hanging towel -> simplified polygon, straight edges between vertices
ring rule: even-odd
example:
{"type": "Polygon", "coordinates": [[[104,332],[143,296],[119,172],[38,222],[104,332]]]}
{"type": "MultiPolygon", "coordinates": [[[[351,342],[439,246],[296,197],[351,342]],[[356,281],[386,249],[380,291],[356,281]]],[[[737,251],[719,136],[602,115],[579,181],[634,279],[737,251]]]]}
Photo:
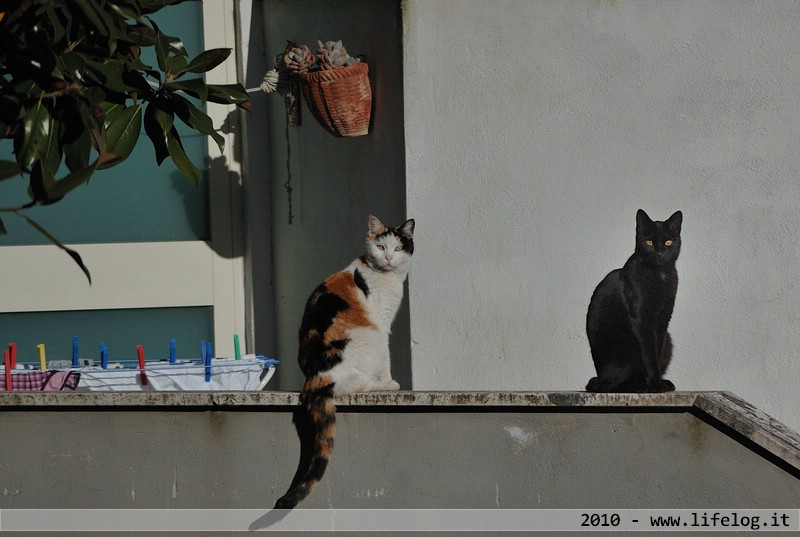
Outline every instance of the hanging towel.
{"type": "MultiPolygon", "coordinates": [[[[59,391],[65,389],[76,389],[80,378],[80,374],[72,371],[29,371],[31,372],[18,373],[14,372],[11,376],[11,383],[12,391],[59,391]]],[[[5,375],[0,375],[0,391],[7,391],[5,379],[5,375]]]]}
{"type": "Polygon", "coordinates": [[[47,371],[47,377],[43,383],[41,389],[43,391],[60,391],[66,388],[75,390],[78,384],[79,384],[80,374],[72,371],[47,371]]]}

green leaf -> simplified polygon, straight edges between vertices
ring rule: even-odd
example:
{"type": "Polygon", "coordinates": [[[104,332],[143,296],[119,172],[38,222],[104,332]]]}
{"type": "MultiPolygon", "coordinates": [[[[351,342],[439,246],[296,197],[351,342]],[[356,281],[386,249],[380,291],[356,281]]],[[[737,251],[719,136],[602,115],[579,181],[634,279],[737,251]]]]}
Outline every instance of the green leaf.
{"type": "Polygon", "coordinates": [[[178,76],[186,70],[187,63],[185,57],[177,55],[179,56],[170,56],[167,61],[167,80],[170,81],[178,76]]]}
{"type": "Polygon", "coordinates": [[[48,189],[52,182],[52,177],[46,177],[43,171],[41,159],[34,162],[29,175],[29,186],[28,193],[35,204],[42,205],[53,203],[61,198],[51,199],[48,189]]]}
{"type": "Polygon", "coordinates": [[[159,99],[159,104],[154,111],[154,116],[157,122],[160,126],[163,132],[167,135],[172,130],[174,122],[174,113],[170,110],[166,110],[160,106],[164,104],[163,100],[159,99]]]}
{"type": "Polygon", "coordinates": [[[131,64],[129,62],[128,67],[129,71],[126,75],[126,83],[132,87],[136,87],[137,91],[127,94],[135,101],[148,101],[152,99],[154,95],[156,87],[160,86],[161,76],[157,71],[146,71],[144,74],[131,64]],[[150,84],[143,74],[149,75],[159,82],[153,87],[150,84]]]}
{"type": "Polygon", "coordinates": [[[211,118],[197,108],[188,100],[178,95],[175,98],[175,105],[176,113],[181,120],[198,132],[204,135],[211,136],[217,144],[222,153],[226,139],[215,130],[211,118]]]}
{"type": "Polygon", "coordinates": [[[151,14],[160,10],[165,7],[173,4],[180,3],[185,0],[140,0],[139,3],[143,14],[151,14]]]}
{"type": "MultiPolygon", "coordinates": [[[[72,3],[77,5],[82,11],[85,19],[88,23],[87,27],[80,29],[86,34],[89,39],[88,43],[96,45],[102,45],[106,47],[103,51],[103,55],[110,56],[115,53],[117,44],[117,36],[121,33],[117,28],[115,22],[106,6],[106,2],[98,2],[95,0],[72,0],[72,3]]],[[[73,18],[77,15],[73,13],[73,18]]]]}
{"type": "Polygon", "coordinates": [[[67,253],[78,265],[87,277],[87,278],[91,286],[91,276],[89,271],[83,262],[80,256],[77,252],[66,247],[51,234],[44,229],[43,227],[26,215],[20,212],[16,212],[20,217],[24,219],[35,229],[49,240],[53,244],[67,253]]]}
{"type": "Polygon", "coordinates": [[[156,37],[155,48],[157,63],[162,72],[168,72],[167,63],[169,48],[169,41],[167,36],[161,33],[156,23],[151,20],[151,24],[156,32],[156,37]]]}
{"type": "Polygon", "coordinates": [[[4,160],[0,160],[0,181],[13,177],[21,175],[21,170],[17,162],[13,161],[4,160]]]}
{"type": "Polygon", "coordinates": [[[109,4],[109,8],[115,12],[124,19],[133,20],[139,23],[143,22],[142,18],[133,10],[113,3],[109,4]]]}
{"type": "Polygon", "coordinates": [[[142,24],[135,25],[129,25],[126,35],[126,39],[131,42],[143,47],[151,47],[155,45],[156,41],[156,32],[151,28],[142,24]]]}
{"type": "Polygon", "coordinates": [[[40,158],[42,153],[46,151],[47,144],[49,143],[51,120],[49,112],[45,106],[40,101],[28,110],[23,120],[23,137],[21,147],[18,153],[18,161],[22,167],[28,168],[32,167],[33,163],[40,158]]]}
{"type": "Polygon", "coordinates": [[[166,35],[161,32],[155,22],[151,21],[151,23],[156,33],[155,51],[159,68],[167,75],[167,80],[172,80],[176,75],[185,71],[187,66],[186,58],[187,54],[183,42],[178,38],[166,35]]]}
{"type": "Polygon", "coordinates": [[[94,163],[84,168],[74,171],[63,178],[54,182],[50,188],[50,196],[60,199],[76,188],[87,183],[98,166],[101,160],[97,159],[94,163]]]}
{"type": "Polygon", "coordinates": [[[92,146],[91,139],[91,134],[89,129],[84,128],[78,137],[73,141],[69,143],[63,144],[64,162],[71,171],[84,167],[88,164],[92,146]]]}
{"type": "Polygon", "coordinates": [[[106,12],[96,6],[96,2],[89,0],[73,0],[81,9],[89,22],[99,31],[101,35],[108,35],[113,27],[113,22],[106,12]]]}
{"type": "Polygon", "coordinates": [[[208,98],[208,90],[205,81],[201,78],[178,81],[171,81],[165,84],[164,88],[170,91],[183,91],[199,99],[203,102],[206,102],[208,98]]]}
{"type": "Polygon", "coordinates": [[[154,147],[157,165],[161,165],[165,158],[169,156],[169,150],[167,144],[167,138],[166,134],[156,118],[156,106],[154,102],[149,102],[145,108],[143,125],[146,133],[150,139],[154,147]]]}
{"type": "Polygon", "coordinates": [[[65,34],[65,30],[61,22],[54,9],[50,8],[46,12],[49,21],[53,29],[53,43],[59,42],[63,38],[65,34]]]}
{"type": "Polygon", "coordinates": [[[225,61],[231,55],[231,49],[225,48],[206,50],[190,61],[186,68],[186,72],[199,73],[203,73],[211,70],[225,61]]]}
{"type": "Polygon", "coordinates": [[[85,69],[85,62],[84,58],[81,54],[74,52],[67,52],[59,56],[57,65],[62,72],[68,74],[73,81],[81,81],[83,78],[83,73],[85,69]]]}
{"type": "Polygon", "coordinates": [[[43,168],[43,173],[46,179],[54,177],[61,164],[62,158],[61,150],[59,146],[58,131],[55,121],[51,120],[47,138],[42,144],[42,149],[40,157],[43,168]]]}
{"type": "Polygon", "coordinates": [[[208,94],[208,101],[221,104],[235,104],[249,111],[251,110],[250,99],[249,95],[243,86],[239,84],[217,85],[207,84],[208,94]]]}
{"type": "Polygon", "coordinates": [[[138,141],[141,130],[142,120],[142,105],[138,104],[125,108],[119,108],[112,113],[106,112],[106,137],[107,141],[106,152],[115,154],[118,159],[106,165],[100,166],[101,170],[115,165],[126,159],[130,154],[138,141]]]}
{"type": "Polygon", "coordinates": [[[64,161],[71,171],[82,168],[88,165],[92,146],[92,135],[87,122],[94,125],[94,121],[88,120],[88,108],[84,100],[76,100],[73,107],[67,107],[64,111],[60,120],[59,136],[61,141],[64,161]]]}
{"type": "MultiPolygon", "coordinates": [[[[104,112],[102,106],[105,99],[105,94],[101,91],[93,91],[97,88],[91,88],[85,92],[90,101],[87,105],[79,108],[79,111],[84,123],[89,130],[91,138],[91,146],[102,155],[106,150],[106,134],[104,120],[104,112]]],[[[88,164],[88,156],[86,161],[88,164]]]]}
{"type": "Polygon", "coordinates": [[[19,81],[15,81],[12,87],[14,93],[20,95],[24,95],[32,98],[42,93],[43,91],[41,87],[33,80],[29,79],[24,79],[19,81]]]}
{"type": "Polygon", "coordinates": [[[125,94],[137,89],[127,84],[124,79],[124,65],[122,61],[118,60],[113,60],[103,63],[92,61],[87,61],[86,64],[87,69],[94,79],[107,89],[116,92],[125,94]]]}
{"type": "Polygon", "coordinates": [[[170,155],[177,168],[187,177],[194,186],[198,186],[200,179],[200,170],[191,162],[186,154],[177,131],[173,128],[168,137],[168,146],[170,155]]]}

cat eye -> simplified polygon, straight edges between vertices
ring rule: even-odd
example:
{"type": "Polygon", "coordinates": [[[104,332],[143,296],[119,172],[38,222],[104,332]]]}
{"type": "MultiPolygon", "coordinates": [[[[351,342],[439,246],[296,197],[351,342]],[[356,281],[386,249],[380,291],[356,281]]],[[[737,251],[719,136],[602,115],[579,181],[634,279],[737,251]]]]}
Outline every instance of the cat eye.
{"type": "Polygon", "coordinates": [[[649,246],[653,246],[653,244],[654,244],[652,240],[646,240],[646,245],[649,246]]]}
{"type": "Polygon", "coordinates": [[[671,240],[666,240],[664,244],[665,246],[670,247],[673,245],[673,241],[671,240]]]}
{"type": "Polygon", "coordinates": [[[403,245],[400,245],[395,247],[394,251],[401,251],[403,247],[401,246],[403,245]]]}
{"type": "Polygon", "coordinates": [[[385,249],[384,245],[378,244],[376,246],[380,251],[384,251],[385,249]]]}

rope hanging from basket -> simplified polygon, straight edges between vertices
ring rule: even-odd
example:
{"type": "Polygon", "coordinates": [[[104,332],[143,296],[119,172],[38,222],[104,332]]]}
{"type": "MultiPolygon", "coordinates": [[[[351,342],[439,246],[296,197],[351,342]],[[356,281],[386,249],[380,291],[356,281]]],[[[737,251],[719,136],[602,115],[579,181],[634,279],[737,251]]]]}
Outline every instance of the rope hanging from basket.
{"type": "Polygon", "coordinates": [[[296,88],[295,82],[300,84],[305,101],[316,120],[331,134],[338,137],[362,136],[368,133],[371,119],[372,97],[367,64],[359,57],[351,57],[340,41],[317,42],[318,48],[315,55],[307,45],[297,45],[289,40],[284,52],[276,56],[274,68],[265,74],[259,89],[268,93],[278,92],[286,95],[296,88]]]}
{"type": "Polygon", "coordinates": [[[372,96],[367,63],[362,61],[363,57],[351,57],[340,41],[317,42],[318,48],[315,55],[307,45],[298,45],[288,40],[286,49],[275,57],[275,67],[266,73],[259,87],[247,91],[263,91],[267,93],[278,93],[283,95],[286,108],[287,179],[283,186],[287,194],[288,204],[288,222],[290,226],[293,220],[291,154],[289,126],[301,126],[299,95],[301,91],[311,114],[323,128],[335,137],[354,137],[368,134],[371,118],[372,96]]]}

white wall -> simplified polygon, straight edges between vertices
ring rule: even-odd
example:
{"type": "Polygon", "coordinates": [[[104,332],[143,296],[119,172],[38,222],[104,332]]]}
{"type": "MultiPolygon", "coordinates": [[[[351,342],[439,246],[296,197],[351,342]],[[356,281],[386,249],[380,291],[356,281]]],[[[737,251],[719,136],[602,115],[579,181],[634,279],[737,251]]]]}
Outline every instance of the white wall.
{"type": "Polygon", "coordinates": [[[404,81],[408,214],[417,220],[415,263],[409,278],[414,389],[581,390],[594,372],[584,330],[585,311],[593,288],[607,272],[622,265],[634,248],[635,211],[641,207],[660,220],[680,208],[684,213],[683,249],[677,265],[681,279],[671,330],[676,348],[668,376],[680,390],[730,390],[796,430],[800,430],[797,383],[800,376],[800,96],[800,3],[793,1],[752,2],[723,0],[648,1],[532,0],[406,0],[404,4],[404,81]]]}

